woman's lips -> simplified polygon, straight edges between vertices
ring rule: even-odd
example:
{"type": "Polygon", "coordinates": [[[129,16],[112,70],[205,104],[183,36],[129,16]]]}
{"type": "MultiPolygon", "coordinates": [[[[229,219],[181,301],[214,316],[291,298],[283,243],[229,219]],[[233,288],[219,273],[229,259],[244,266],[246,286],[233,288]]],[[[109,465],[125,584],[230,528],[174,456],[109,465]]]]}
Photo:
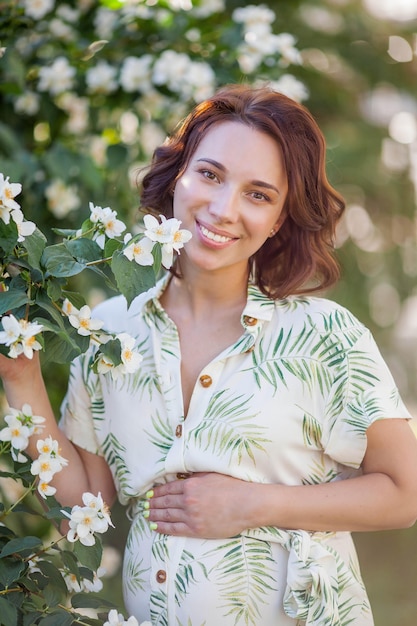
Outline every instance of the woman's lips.
{"type": "Polygon", "coordinates": [[[226,244],[232,242],[238,238],[232,236],[221,233],[211,229],[199,222],[197,222],[198,229],[203,237],[207,240],[207,239],[214,243],[219,244],[226,244]]]}

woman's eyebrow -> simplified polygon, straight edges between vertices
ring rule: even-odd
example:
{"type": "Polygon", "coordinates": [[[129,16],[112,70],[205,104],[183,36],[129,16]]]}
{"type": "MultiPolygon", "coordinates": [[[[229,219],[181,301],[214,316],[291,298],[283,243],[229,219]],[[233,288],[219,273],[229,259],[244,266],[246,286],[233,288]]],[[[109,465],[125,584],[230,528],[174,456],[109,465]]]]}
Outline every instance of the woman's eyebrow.
{"type": "MultiPolygon", "coordinates": [[[[257,180],[252,180],[250,184],[267,189],[274,190],[278,195],[282,194],[276,186],[265,181],[257,180]]],[[[196,162],[204,162],[208,163],[212,165],[221,171],[226,173],[227,168],[219,162],[213,159],[207,158],[199,158],[196,162]]]]}

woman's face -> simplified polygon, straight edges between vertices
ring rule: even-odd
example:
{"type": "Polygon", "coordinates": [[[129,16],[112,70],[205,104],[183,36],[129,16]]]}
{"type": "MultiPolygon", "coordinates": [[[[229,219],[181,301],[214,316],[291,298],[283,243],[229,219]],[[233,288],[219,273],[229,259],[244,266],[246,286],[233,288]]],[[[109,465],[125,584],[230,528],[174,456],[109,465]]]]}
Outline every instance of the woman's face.
{"type": "Polygon", "coordinates": [[[229,121],[214,125],[202,139],[184,172],[176,183],[173,204],[174,216],[182,222],[182,227],[191,231],[193,237],[181,253],[181,267],[183,271],[190,262],[203,270],[216,270],[233,266],[247,272],[248,260],[280,226],[284,218],[283,209],[288,189],[287,178],[280,149],[277,143],[268,135],[239,122],[229,121]]]}

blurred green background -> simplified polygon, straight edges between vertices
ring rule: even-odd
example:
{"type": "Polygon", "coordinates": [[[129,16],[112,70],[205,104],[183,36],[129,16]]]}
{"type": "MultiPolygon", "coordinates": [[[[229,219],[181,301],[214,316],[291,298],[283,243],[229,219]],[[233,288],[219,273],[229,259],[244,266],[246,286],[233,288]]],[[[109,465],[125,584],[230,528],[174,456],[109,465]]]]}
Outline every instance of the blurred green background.
{"type": "MultiPolygon", "coordinates": [[[[217,0],[126,1],[108,0],[40,1],[45,11],[35,14],[31,0],[0,1],[0,171],[24,185],[20,201],[25,215],[53,238],[52,227],[77,227],[89,213],[88,202],[113,208],[126,223],[134,224],[138,202],[135,181],[137,169],[148,161],[153,149],[194,103],[225,82],[267,80],[279,82],[283,91],[302,100],[317,119],[328,141],[328,171],[331,182],[346,198],[347,210],[336,241],[343,275],[339,285],[327,295],[346,306],[371,329],[411,412],[417,414],[417,0],[271,0],[262,4],[217,0]]],[[[362,568],[378,626],[417,626],[417,527],[408,530],[356,535],[362,568]]],[[[48,366],[44,371],[56,413],[65,391],[68,364],[48,366]]],[[[90,304],[108,295],[92,276],[82,276],[72,287],[87,293],[90,304]]],[[[115,508],[116,529],[105,538],[120,554],[127,526],[122,510],[115,508]]],[[[108,595],[120,598],[120,570],[106,585],[108,595]]]]}

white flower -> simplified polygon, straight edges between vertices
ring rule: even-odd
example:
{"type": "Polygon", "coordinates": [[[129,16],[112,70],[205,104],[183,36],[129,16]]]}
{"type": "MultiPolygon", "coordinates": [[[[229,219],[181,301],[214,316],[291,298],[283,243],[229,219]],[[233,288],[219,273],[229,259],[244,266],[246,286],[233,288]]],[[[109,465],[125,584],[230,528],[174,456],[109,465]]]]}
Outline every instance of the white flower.
{"type": "Polygon", "coordinates": [[[187,80],[187,74],[190,68],[191,60],[187,54],[183,53],[179,53],[173,50],[165,50],[156,61],[153,68],[152,80],[155,85],[166,85],[172,92],[181,93],[184,84],[187,80]]]}
{"type": "Polygon", "coordinates": [[[308,98],[309,92],[307,88],[304,84],[293,76],[289,74],[284,74],[276,81],[271,81],[269,84],[271,88],[280,93],[282,93],[298,102],[300,102],[308,98]]]}
{"type": "Polygon", "coordinates": [[[39,71],[39,82],[38,87],[39,91],[47,91],[52,95],[57,95],[72,89],[76,72],[75,68],[71,66],[65,57],[58,57],[52,64],[51,66],[42,67],[39,71]]]}
{"type": "Polygon", "coordinates": [[[200,18],[208,17],[210,15],[216,13],[222,13],[225,9],[225,4],[224,0],[200,0],[199,5],[192,9],[192,13],[200,18]]]}
{"type": "MultiPolygon", "coordinates": [[[[152,266],[154,261],[152,254],[152,250],[155,243],[146,237],[144,237],[139,240],[135,240],[123,249],[123,253],[130,261],[134,260],[138,264],[144,266],[152,266]]],[[[131,235],[129,234],[125,236],[124,242],[126,243],[131,240],[131,235]]]]}
{"type": "Polygon", "coordinates": [[[42,349],[41,344],[35,339],[35,335],[42,331],[43,326],[35,322],[29,322],[23,319],[17,320],[12,314],[1,319],[4,331],[0,331],[0,343],[10,347],[8,355],[14,359],[22,353],[30,360],[33,356],[33,351],[42,349]]]}
{"type": "Polygon", "coordinates": [[[150,240],[162,243],[162,265],[167,269],[172,266],[173,255],[174,251],[178,252],[191,238],[191,234],[187,229],[180,230],[180,226],[181,222],[175,218],[167,219],[161,214],[161,224],[153,215],[145,215],[144,220],[146,229],[145,234],[150,240]]]}
{"type": "Polygon", "coordinates": [[[106,575],[106,570],[100,566],[97,571],[93,573],[93,579],[92,581],[87,578],[83,578],[82,581],[83,590],[86,592],[96,592],[94,593],[100,592],[103,588],[103,583],[99,577],[106,575]]]}
{"type": "Polygon", "coordinates": [[[96,11],[94,18],[94,24],[95,30],[98,35],[101,39],[110,39],[113,35],[114,31],[118,18],[118,11],[107,9],[103,7],[99,7],[96,11]]]}
{"type": "Polygon", "coordinates": [[[151,79],[151,64],[153,59],[151,55],[146,54],[141,57],[136,57],[130,56],[125,59],[121,68],[120,81],[121,86],[125,92],[133,92],[137,91],[146,92],[150,91],[152,86],[151,79]]]}
{"type": "Polygon", "coordinates": [[[273,24],[272,23],[276,17],[274,12],[265,5],[261,4],[262,5],[248,5],[245,7],[240,7],[235,9],[232,14],[232,19],[238,23],[242,23],[247,26],[259,23],[273,24]]]}
{"type": "Polygon", "coordinates": [[[23,424],[21,420],[14,415],[7,415],[4,419],[7,425],[0,432],[0,441],[9,442],[14,450],[22,451],[26,449],[28,445],[31,432],[29,427],[23,424]]]}
{"type": "Polygon", "coordinates": [[[63,41],[70,42],[75,39],[75,34],[73,28],[60,19],[54,18],[50,19],[48,24],[50,33],[57,39],[62,39],[63,41]]]}
{"type": "Polygon", "coordinates": [[[69,299],[66,298],[63,302],[62,307],[62,312],[66,315],[68,316],[72,314],[72,315],[76,315],[79,313],[79,309],[78,309],[71,303],[69,299]]]}
{"type": "Polygon", "coordinates": [[[85,506],[95,511],[99,517],[104,519],[107,524],[113,526],[112,524],[108,507],[103,501],[100,491],[96,497],[91,492],[86,492],[82,495],[82,499],[85,506]]]}
{"type": "MultiPolygon", "coordinates": [[[[118,613],[116,609],[111,609],[108,615],[108,620],[102,626],[139,626],[139,624],[135,617],[131,616],[126,622],[122,614],[118,613]]],[[[140,626],[146,626],[150,622],[145,622],[140,626]]]]}
{"type": "Polygon", "coordinates": [[[88,305],[84,305],[79,311],[75,311],[68,316],[69,321],[72,326],[77,329],[78,334],[85,336],[89,336],[93,332],[102,328],[104,322],[100,320],[95,319],[91,319],[91,310],[88,305]]]}
{"type": "Polygon", "coordinates": [[[45,15],[53,9],[54,5],[54,0],[24,0],[24,9],[25,15],[31,17],[36,20],[42,19],[45,15]]]}
{"type": "Polygon", "coordinates": [[[16,195],[20,194],[23,186],[19,183],[9,183],[9,177],[4,178],[3,174],[0,172],[0,216],[7,225],[10,220],[10,211],[14,209],[19,209],[20,206],[14,199],[16,195]],[[7,209],[7,211],[3,213],[3,208],[7,209]]]}
{"type": "Polygon", "coordinates": [[[100,93],[107,94],[115,91],[118,87],[116,80],[116,69],[105,61],[100,61],[97,65],[86,71],[86,81],[89,93],[100,93]]]}
{"type": "Polygon", "coordinates": [[[285,67],[291,64],[298,64],[298,66],[302,62],[300,53],[295,47],[296,40],[292,34],[286,33],[282,33],[276,36],[275,41],[276,45],[276,49],[281,55],[280,65],[285,67]]]}
{"type": "Polygon", "coordinates": [[[42,498],[46,499],[47,496],[51,496],[55,495],[56,492],[56,488],[52,486],[47,482],[43,481],[38,482],[37,490],[39,494],[40,494],[42,498]]]}
{"type": "Polygon", "coordinates": [[[70,593],[79,593],[84,590],[81,581],[82,580],[78,581],[76,576],[68,570],[60,570],[66,584],[67,588],[70,593]]]}
{"type": "Polygon", "coordinates": [[[21,424],[28,428],[30,437],[33,434],[38,434],[42,431],[45,418],[41,416],[33,415],[31,405],[24,403],[21,410],[10,408],[9,409],[10,414],[4,418],[15,418],[19,420],[21,424]]]}
{"type": "Polygon", "coordinates": [[[121,357],[124,368],[124,373],[133,373],[137,371],[141,362],[143,358],[141,354],[134,350],[135,342],[134,338],[125,333],[122,333],[117,336],[121,343],[121,357]]]}
{"type": "Polygon", "coordinates": [[[109,525],[113,525],[111,521],[107,507],[103,501],[100,494],[96,497],[92,494],[87,492],[83,496],[83,502],[89,504],[83,507],[76,505],[72,508],[71,513],[63,512],[70,519],[69,524],[69,530],[67,534],[67,540],[73,543],[78,540],[84,545],[91,546],[95,544],[94,532],[102,533],[106,532],[109,525]]]}
{"type": "Polygon", "coordinates": [[[40,103],[40,98],[39,94],[30,91],[26,91],[25,93],[17,97],[14,103],[14,108],[16,112],[20,114],[30,115],[35,115],[39,111],[40,103]]]}
{"type": "Polygon", "coordinates": [[[63,218],[71,211],[77,209],[80,205],[80,200],[77,191],[77,187],[74,185],[67,186],[61,179],[56,179],[47,186],[45,191],[45,195],[47,199],[47,204],[49,209],[56,218],[63,218]]]}
{"type": "Polygon", "coordinates": [[[33,221],[24,220],[23,212],[19,209],[15,209],[11,211],[11,215],[17,227],[18,233],[18,242],[23,242],[27,236],[30,236],[36,229],[36,225],[33,221]]]}
{"type": "Polygon", "coordinates": [[[67,538],[69,542],[73,543],[78,540],[85,546],[91,546],[95,544],[95,539],[94,532],[101,532],[103,525],[101,521],[97,516],[95,511],[86,507],[81,507],[77,505],[71,511],[69,524],[70,528],[67,534],[67,538]]]}
{"type": "Polygon", "coordinates": [[[74,134],[80,134],[84,132],[88,125],[89,117],[89,98],[79,97],[72,93],[67,92],[61,95],[57,103],[69,116],[66,126],[67,131],[74,134]]]}
{"type": "Polygon", "coordinates": [[[91,201],[89,205],[91,213],[90,214],[90,221],[94,224],[96,224],[96,231],[94,234],[93,238],[102,250],[104,248],[105,240],[105,236],[112,238],[118,237],[127,228],[121,220],[117,219],[117,215],[116,211],[113,211],[108,207],[103,208],[99,206],[95,206],[91,201]]]}
{"type": "Polygon", "coordinates": [[[42,482],[50,483],[54,474],[62,470],[69,462],[59,454],[58,446],[58,442],[50,437],[44,440],[39,439],[36,445],[39,453],[40,453],[38,459],[34,460],[31,465],[31,474],[36,476],[37,475],[42,482]]]}

